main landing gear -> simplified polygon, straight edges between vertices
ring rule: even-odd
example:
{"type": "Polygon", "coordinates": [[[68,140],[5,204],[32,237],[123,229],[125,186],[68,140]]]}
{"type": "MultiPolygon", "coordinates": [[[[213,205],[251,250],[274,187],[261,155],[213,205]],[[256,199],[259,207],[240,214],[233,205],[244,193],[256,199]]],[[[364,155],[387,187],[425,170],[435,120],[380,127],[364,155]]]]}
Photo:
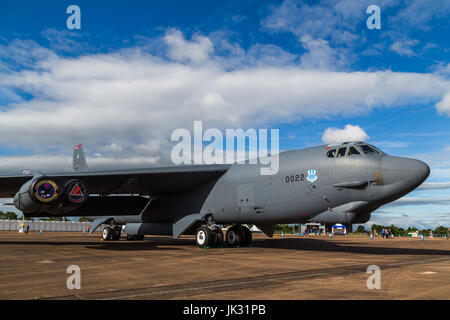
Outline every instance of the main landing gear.
{"type": "Polygon", "coordinates": [[[116,241],[120,239],[121,233],[121,226],[116,226],[113,225],[109,226],[105,226],[103,229],[102,235],[102,239],[105,241],[113,240],[116,241]]]}
{"type": "Polygon", "coordinates": [[[221,228],[216,226],[212,227],[209,227],[205,225],[203,225],[197,229],[196,236],[196,242],[198,247],[202,248],[212,246],[221,246],[223,243],[223,233],[221,228]]]}
{"type": "Polygon", "coordinates": [[[248,246],[251,244],[252,238],[252,233],[248,227],[246,226],[239,225],[235,225],[227,230],[226,235],[226,241],[227,245],[231,247],[244,246],[248,246]]]}
{"type": "MultiPolygon", "coordinates": [[[[105,241],[109,241],[111,240],[116,241],[120,239],[122,230],[121,226],[114,225],[111,225],[103,227],[102,238],[105,241]]],[[[142,240],[144,239],[144,235],[134,234],[127,234],[126,236],[126,240],[142,240]]]]}
{"type": "MultiPolygon", "coordinates": [[[[212,225],[202,225],[197,229],[196,236],[196,243],[198,247],[202,248],[214,246],[222,246],[224,241],[222,229],[216,226],[212,225]]],[[[249,246],[252,240],[252,234],[249,228],[245,226],[239,225],[234,225],[228,229],[226,233],[225,240],[227,246],[232,247],[249,246]]]]}

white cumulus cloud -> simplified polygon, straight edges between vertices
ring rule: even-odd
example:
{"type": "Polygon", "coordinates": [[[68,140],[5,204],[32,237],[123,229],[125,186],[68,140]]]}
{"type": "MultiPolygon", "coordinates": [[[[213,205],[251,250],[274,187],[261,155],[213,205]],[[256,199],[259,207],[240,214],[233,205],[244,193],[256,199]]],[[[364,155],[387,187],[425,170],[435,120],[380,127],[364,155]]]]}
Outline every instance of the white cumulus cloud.
{"type": "Polygon", "coordinates": [[[333,128],[327,128],[324,132],[322,136],[322,142],[329,144],[336,144],[341,143],[347,141],[364,141],[369,139],[369,137],[363,129],[358,126],[347,124],[343,129],[333,128]]]}
{"type": "MultiPolygon", "coordinates": [[[[266,128],[297,119],[345,116],[366,113],[373,109],[440,101],[450,89],[450,80],[435,74],[404,73],[387,71],[365,72],[340,72],[314,68],[305,68],[295,57],[287,55],[283,64],[273,64],[272,53],[281,49],[262,47],[257,52],[262,62],[249,64],[235,63],[236,56],[221,56],[214,50],[213,41],[205,36],[197,35],[188,40],[178,30],[170,30],[159,41],[165,52],[159,55],[150,53],[145,45],[99,54],[87,54],[71,58],[47,53],[52,52],[31,41],[14,41],[6,46],[0,46],[0,51],[10,57],[28,50],[37,53],[32,60],[22,59],[14,63],[24,63],[21,69],[0,69],[0,88],[5,101],[0,101],[0,146],[24,149],[33,154],[45,154],[50,150],[56,154],[68,154],[73,146],[83,142],[88,155],[98,153],[119,158],[144,155],[157,159],[158,164],[170,164],[170,152],[174,144],[170,140],[172,131],[178,128],[193,130],[193,120],[203,120],[203,128],[266,128]],[[30,97],[22,100],[21,95],[30,97]]],[[[253,61],[255,50],[238,48],[239,61],[253,61]]],[[[352,135],[350,140],[365,138],[365,136],[352,135]]]]}
{"type": "Polygon", "coordinates": [[[184,37],[180,30],[173,29],[169,29],[164,38],[165,42],[169,45],[169,51],[168,53],[171,58],[177,61],[190,61],[195,63],[199,63],[204,62],[208,60],[209,56],[213,51],[213,45],[210,39],[206,37],[199,35],[194,35],[191,40],[192,41],[187,41],[184,37]]]}
{"type": "Polygon", "coordinates": [[[443,113],[449,116],[450,116],[450,93],[447,93],[441,101],[436,104],[436,109],[441,113],[443,113]]]}

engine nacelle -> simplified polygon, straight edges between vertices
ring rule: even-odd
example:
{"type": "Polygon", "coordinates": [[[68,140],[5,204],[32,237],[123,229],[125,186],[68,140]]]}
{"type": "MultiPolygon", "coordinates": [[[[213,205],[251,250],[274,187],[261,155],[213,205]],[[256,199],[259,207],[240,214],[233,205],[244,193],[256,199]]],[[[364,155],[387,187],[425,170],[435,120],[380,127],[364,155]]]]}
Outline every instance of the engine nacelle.
{"type": "Polygon", "coordinates": [[[88,189],[86,183],[78,179],[61,179],[44,176],[40,176],[32,179],[24,184],[19,190],[14,197],[14,203],[15,207],[25,213],[48,213],[56,215],[62,215],[74,210],[84,204],[88,199],[88,189]]]}

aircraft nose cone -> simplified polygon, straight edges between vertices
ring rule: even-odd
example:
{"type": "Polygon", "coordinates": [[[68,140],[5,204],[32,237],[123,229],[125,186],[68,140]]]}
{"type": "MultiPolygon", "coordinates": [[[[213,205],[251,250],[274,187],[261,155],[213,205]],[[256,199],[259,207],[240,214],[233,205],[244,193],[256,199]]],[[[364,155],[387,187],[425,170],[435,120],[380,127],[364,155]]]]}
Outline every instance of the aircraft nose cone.
{"type": "Polygon", "coordinates": [[[430,172],[429,166],[425,163],[419,160],[407,158],[385,156],[382,160],[381,169],[382,167],[383,178],[386,184],[398,182],[403,182],[404,186],[407,188],[413,187],[414,188],[418,186],[429,176],[430,172]]]}
{"type": "Polygon", "coordinates": [[[420,184],[427,179],[430,173],[430,167],[425,163],[419,160],[413,160],[415,161],[414,166],[415,166],[412,171],[416,173],[415,175],[416,177],[420,182],[419,184],[420,184]]]}

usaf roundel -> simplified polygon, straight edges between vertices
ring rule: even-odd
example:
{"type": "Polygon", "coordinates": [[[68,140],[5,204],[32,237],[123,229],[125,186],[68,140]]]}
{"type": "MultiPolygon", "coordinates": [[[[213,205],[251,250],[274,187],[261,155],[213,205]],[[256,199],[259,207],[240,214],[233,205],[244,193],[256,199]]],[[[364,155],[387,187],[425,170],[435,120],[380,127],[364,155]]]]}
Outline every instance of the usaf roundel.
{"type": "Polygon", "coordinates": [[[309,172],[308,173],[307,180],[311,182],[315,182],[316,181],[318,177],[317,178],[317,173],[315,169],[311,169],[307,171],[309,172]]]}

